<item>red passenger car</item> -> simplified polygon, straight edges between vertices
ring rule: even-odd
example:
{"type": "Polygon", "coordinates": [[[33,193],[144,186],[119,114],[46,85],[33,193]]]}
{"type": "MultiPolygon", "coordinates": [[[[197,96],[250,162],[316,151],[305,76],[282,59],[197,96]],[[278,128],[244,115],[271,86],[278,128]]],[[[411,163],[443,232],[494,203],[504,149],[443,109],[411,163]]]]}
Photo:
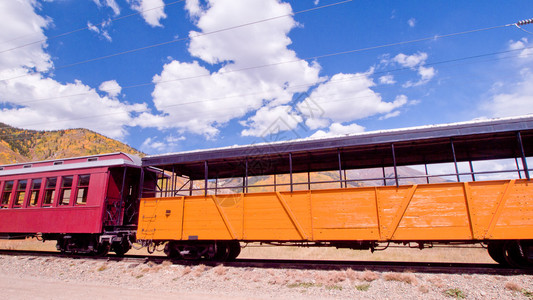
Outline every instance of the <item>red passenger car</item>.
{"type": "Polygon", "coordinates": [[[104,254],[110,249],[120,256],[129,250],[134,239],[138,215],[140,183],[144,182],[147,186],[151,186],[150,172],[145,176],[139,158],[122,153],[113,153],[92,156],[0,166],[0,238],[19,239],[34,236],[41,237],[46,240],[57,240],[57,249],[63,252],[97,253],[104,254]]]}

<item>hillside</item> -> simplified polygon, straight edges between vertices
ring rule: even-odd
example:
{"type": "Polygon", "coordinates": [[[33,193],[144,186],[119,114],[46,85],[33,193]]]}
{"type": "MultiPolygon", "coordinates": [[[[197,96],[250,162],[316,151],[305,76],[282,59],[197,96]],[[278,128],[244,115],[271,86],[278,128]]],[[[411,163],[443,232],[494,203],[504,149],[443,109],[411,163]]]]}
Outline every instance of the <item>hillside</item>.
{"type": "MultiPolygon", "coordinates": [[[[311,182],[322,182],[320,183],[312,183],[309,187],[307,173],[293,173],[293,190],[298,191],[302,190],[335,189],[340,188],[339,177],[338,171],[323,171],[321,172],[312,172],[310,175],[311,182]]],[[[348,179],[347,187],[357,187],[384,186],[383,179],[375,179],[378,178],[383,178],[383,171],[380,167],[373,169],[347,170],[346,175],[348,179]]],[[[274,176],[270,175],[263,176],[250,176],[248,179],[248,192],[252,193],[269,192],[274,192],[274,176]]],[[[400,179],[400,185],[423,184],[427,183],[423,173],[415,169],[408,166],[400,166],[397,168],[399,177],[405,179],[400,179]]],[[[223,178],[218,180],[217,185],[218,189],[217,194],[237,194],[242,192],[242,177],[234,178],[223,178]]],[[[290,191],[290,174],[278,174],[276,177],[277,191],[290,191]]],[[[176,181],[176,186],[184,188],[177,194],[184,195],[188,195],[189,182],[186,178],[177,176],[176,181]]],[[[386,168],[385,174],[386,182],[386,186],[394,186],[396,183],[394,177],[394,172],[393,168],[386,168]]],[[[196,180],[194,183],[194,195],[202,195],[204,186],[203,180],[196,180]]],[[[432,177],[430,183],[439,183],[450,182],[441,177],[432,177]]],[[[209,180],[208,185],[210,192],[214,192],[215,185],[215,181],[209,180]]]]}
{"type": "Polygon", "coordinates": [[[52,131],[47,131],[27,130],[15,128],[0,122],[0,164],[6,164],[63,158],[107,153],[118,152],[123,152],[143,156],[144,154],[120,142],[86,129],[75,129],[52,131]]]}
{"type": "MultiPolygon", "coordinates": [[[[0,123],[0,164],[5,164],[54,159],[117,152],[123,152],[143,156],[144,154],[122,143],[86,129],[76,129],[53,131],[40,131],[19,129],[0,123]]],[[[263,185],[273,185],[273,176],[256,176],[249,178],[249,192],[261,192],[272,191],[274,187],[263,187],[263,185]]],[[[349,180],[379,178],[383,177],[382,169],[347,170],[346,174],[349,180]]],[[[243,188],[235,188],[242,185],[242,178],[226,178],[219,181],[218,186],[225,189],[218,190],[220,194],[241,192],[243,188]]],[[[327,172],[316,172],[311,174],[311,181],[320,182],[337,181],[339,177],[338,171],[331,171],[327,172]]],[[[301,173],[293,175],[294,190],[307,189],[307,173],[301,173]]],[[[362,186],[379,186],[383,184],[382,180],[367,180],[363,181],[352,181],[347,184],[351,187],[362,186]]],[[[399,177],[410,177],[423,175],[423,173],[408,167],[398,167],[399,177]]],[[[288,184],[290,180],[288,174],[281,174],[276,177],[279,190],[290,190],[288,184]]],[[[318,189],[339,188],[338,182],[312,184],[310,189],[318,189]]],[[[386,168],[387,185],[395,185],[393,168],[386,168]]],[[[416,184],[425,183],[425,179],[419,178],[408,180],[402,180],[401,184],[416,184]]],[[[203,182],[195,182],[195,188],[203,188],[203,182]]],[[[432,178],[432,182],[446,182],[441,178],[432,178]]],[[[177,185],[181,186],[186,182],[179,179],[177,185]]],[[[214,182],[210,182],[210,188],[214,188],[214,182]]]]}

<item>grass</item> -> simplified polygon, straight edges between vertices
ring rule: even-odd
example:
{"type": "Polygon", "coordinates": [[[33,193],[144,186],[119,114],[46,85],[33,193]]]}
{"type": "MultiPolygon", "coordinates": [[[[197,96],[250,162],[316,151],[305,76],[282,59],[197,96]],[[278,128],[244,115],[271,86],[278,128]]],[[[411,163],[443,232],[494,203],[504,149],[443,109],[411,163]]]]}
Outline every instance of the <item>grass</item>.
{"type": "Polygon", "coordinates": [[[397,281],[415,285],[417,282],[416,276],[414,274],[410,273],[386,273],[383,275],[383,279],[387,281],[397,281]]]}
{"type": "Polygon", "coordinates": [[[454,289],[449,289],[445,291],[444,292],[445,295],[456,298],[457,299],[464,299],[466,298],[466,294],[465,296],[464,292],[457,288],[452,288],[454,289]]]}
{"type": "Polygon", "coordinates": [[[325,289],[330,290],[340,290],[338,291],[342,290],[342,286],[336,285],[329,285],[325,287],[327,288],[325,289]]]}
{"type": "Polygon", "coordinates": [[[366,284],[355,285],[357,286],[355,288],[359,291],[368,291],[370,287],[370,284],[366,283],[366,284]]]}
{"type": "Polygon", "coordinates": [[[533,292],[529,291],[525,289],[522,289],[521,293],[526,297],[531,298],[529,299],[533,299],[533,292]]]}
{"type": "Polygon", "coordinates": [[[108,268],[107,265],[103,265],[101,266],[96,270],[99,272],[106,270],[108,268]]]}
{"type": "Polygon", "coordinates": [[[295,283],[287,284],[287,287],[290,288],[306,288],[319,287],[323,286],[321,284],[317,284],[312,282],[298,282],[300,283],[295,283]]]}
{"type": "Polygon", "coordinates": [[[523,288],[519,285],[513,282],[508,282],[505,284],[505,288],[512,291],[521,293],[526,297],[532,299],[533,299],[533,292],[531,292],[523,288]]]}

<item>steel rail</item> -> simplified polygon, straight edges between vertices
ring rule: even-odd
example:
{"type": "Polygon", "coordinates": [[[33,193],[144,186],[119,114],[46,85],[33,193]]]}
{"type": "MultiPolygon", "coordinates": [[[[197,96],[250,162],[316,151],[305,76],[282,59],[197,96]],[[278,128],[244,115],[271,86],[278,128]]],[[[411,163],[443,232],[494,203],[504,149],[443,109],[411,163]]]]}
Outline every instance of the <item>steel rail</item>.
{"type": "Polygon", "coordinates": [[[180,260],[170,259],[164,256],[127,255],[122,257],[113,255],[105,256],[98,256],[65,254],[56,252],[13,250],[0,250],[0,255],[11,256],[23,256],[31,258],[36,257],[56,257],[72,259],[89,259],[93,260],[118,261],[137,263],[146,263],[151,262],[159,264],[165,261],[171,261],[174,265],[193,266],[202,264],[211,267],[222,265],[227,267],[242,268],[264,268],[287,269],[310,270],[344,270],[351,269],[355,271],[398,272],[405,272],[439,274],[473,274],[496,275],[533,275],[533,269],[516,269],[502,266],[496,263],[457,263],[423,262],[381,261],[349,261],[327,260],[304,260],[270,259],[239,259],[229,262],[221,262],[205,260],[180,260]]]}

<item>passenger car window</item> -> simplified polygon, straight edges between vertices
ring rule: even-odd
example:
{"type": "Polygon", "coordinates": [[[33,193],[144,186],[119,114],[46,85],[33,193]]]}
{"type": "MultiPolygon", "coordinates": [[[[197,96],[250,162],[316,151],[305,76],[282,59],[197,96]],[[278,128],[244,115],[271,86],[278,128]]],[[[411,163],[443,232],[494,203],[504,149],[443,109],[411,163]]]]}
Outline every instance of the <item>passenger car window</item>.
{"type": "Polygon", "coordinates": [[[48,206],[52,205],[55,197],[55,190],[57,182],[57,178],[55,177],[51,177],[53,178],[47,178],[46,181],[45,196],[43,205],[48,206]]]}
{"type": "Polygon", "coordinates": [[[73,176],[62,176],[60,195],[59,201],[59,205],[69,205],[72,188],[73,180],[73,176]]]}
{"type": "Polygon", "coordinates": [[[26,193],[25,191],[27,186],[27,180],[19,180],[17,185],[16,194],[14,201],[15,201],[14,206],[15,206],[19,207],[23,205],[26,193]]]}
{"type": "Polygon", "coordinates": [[[12,193],[14,181],[6,181],[4,187],[3,192],[2,190],[2,195],[0,204],[0,208],[7,208],[12,193]]]}
{"type": "Polygon", "coordinates": [[[33,179],[31,185],[31,192],[29,205],[32,206],[36,206],[38,202],[40,191],[42,180],[43,179],[33,179]]]}
{"type": "Polygon", "coordinates": [[[87,203],[87,197],[89,186],[90,179],[90,175],[79,175],[78,180],[78,182],[76,194],[76,204],[81,205],[83,205],[87,203]]]}

